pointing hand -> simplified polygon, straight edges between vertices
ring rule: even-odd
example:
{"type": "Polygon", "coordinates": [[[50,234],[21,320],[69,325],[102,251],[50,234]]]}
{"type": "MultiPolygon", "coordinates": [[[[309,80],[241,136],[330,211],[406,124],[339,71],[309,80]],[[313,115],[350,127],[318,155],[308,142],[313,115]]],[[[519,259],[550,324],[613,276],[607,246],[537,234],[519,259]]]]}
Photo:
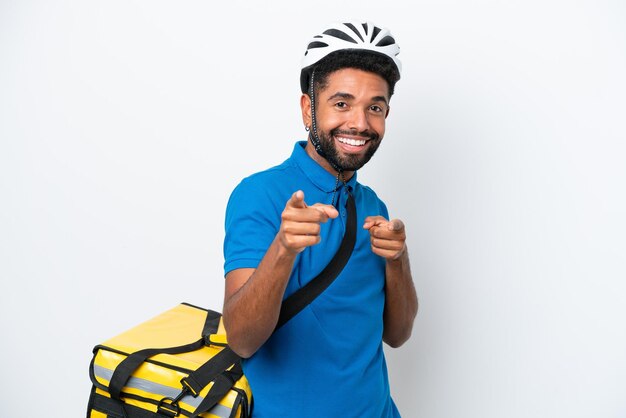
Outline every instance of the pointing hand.
{"type": "Polygon", "coordinates": [[[287,203],[281,217],[282,220],[278,236],[284,248],[293,253],[298,253],[302,251],[307,247],[317,244],[321,241],[320,232],[321,229],[320,224],[325,222],[338,216],[338,212],[332,205],[315,204],[308,207],[304,200],[304,193],[299,190],[293,194],[287,203]]]}
{"type": "Polygon", "coordinates": [[[394,219],[390,221],[381,216],[371,216],[366,218],[363,228],[369,230],[372,251],[376,254],[388,260],[398,260],[406,251],[406,237],[404,223],[398,219],[394,219]]]}

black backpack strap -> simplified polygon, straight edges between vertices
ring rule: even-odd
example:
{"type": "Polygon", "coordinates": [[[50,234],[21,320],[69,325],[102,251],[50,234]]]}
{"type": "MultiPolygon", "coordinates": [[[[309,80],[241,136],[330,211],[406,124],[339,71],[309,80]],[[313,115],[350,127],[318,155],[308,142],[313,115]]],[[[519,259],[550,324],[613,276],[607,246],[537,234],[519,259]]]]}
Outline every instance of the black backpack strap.
{"type": "MultiPolygon", "coordinates": [[[[243,375],[243,371],[240,362],[237,362],[231,369],[223,372],[215,377],[212,387],[193,413],[189,418],[195,418],[203,413],[211,410],[220,400],[224,398],[235,384],[243,375]]],[[[237,407],[233,404],[233,408],[237,407]]]]}
{"type": "MultiPolygon", "coordinates": [[[[158,354],[177,354],[194,351],[200,349],[205,345],[204,338],[200,339],[191,343],[175,347],[159,348],[150,348],[141,350],[131,354],[116,367],[109,383],[109,392],[112,398],[118,400],[120,399],[121,391],[137,368],[147,359],[158,354]]],[[[219,323],[220,313],[208,310],[204,328],[206,330],[217,330],[216,321],[219,323]]]]}
{"type": "Polygon", "coordinates": [[[242,359],[228,346],[226,346],[210,360],[181,380],[183,387],[189,390],[192,396],[196,397],[201,390],[223,372],[242,359]]]}
{"type": "Polygon", "coordinates": [[[222,314],[211,310],[207,310],[207,317],[203,328],[202,335],[206,338],[212,334],[217,333],[220,321],[222,314]]]}
{"type": "Polygon", "coordinates": [[[350,192],[346,203],[347,217],[347,224],[343,239],[337,252],[333,258],[321,273],[300,289],[284,300],[282,304],[278,321],[275,330],[279,328],[296,315],[325,290],[335,279],[346,265],[354,248],[356,237],[356,207],[354,198],[350,192]]]}

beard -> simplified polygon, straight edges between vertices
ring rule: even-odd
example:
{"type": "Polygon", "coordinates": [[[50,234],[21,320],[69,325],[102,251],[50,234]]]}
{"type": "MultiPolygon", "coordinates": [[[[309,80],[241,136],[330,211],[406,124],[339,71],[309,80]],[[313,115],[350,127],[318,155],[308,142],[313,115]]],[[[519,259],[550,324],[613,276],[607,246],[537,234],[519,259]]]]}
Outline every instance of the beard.
{"type": "Polygon", "coordinates": [[[357,134],[368,141],[365,146],[367,147],[365,155],[346,154],[342,156],[337,148],[333,138],[337,135],[355,135],[356,132],[334,129],[329,132],[319,132],[318,136],[320,141],[320,147],[329,162],[344,171],[356,171],[365,165],[373,156],[380,145],[381,139],[377,133],[366,131],[357,134]]]}

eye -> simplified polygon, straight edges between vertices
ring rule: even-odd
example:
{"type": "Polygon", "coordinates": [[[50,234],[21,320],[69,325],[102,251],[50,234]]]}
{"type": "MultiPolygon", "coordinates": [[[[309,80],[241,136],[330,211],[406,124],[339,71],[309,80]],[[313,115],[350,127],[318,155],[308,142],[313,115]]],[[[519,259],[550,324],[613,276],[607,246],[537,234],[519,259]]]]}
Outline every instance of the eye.
{"type": "Polygon", "coordinates": [[[335,107],[342,109],[347,108],[347,103],[343,102],[337,102],[336,104],[335,102],[335,107]]]}
{"type": "Polygon", "coordinates": [[[370,108],[371,110],[377,113],[380,113],[384,111],[384,110],[381,106],[375,105],[371,105],[370,108]]]}

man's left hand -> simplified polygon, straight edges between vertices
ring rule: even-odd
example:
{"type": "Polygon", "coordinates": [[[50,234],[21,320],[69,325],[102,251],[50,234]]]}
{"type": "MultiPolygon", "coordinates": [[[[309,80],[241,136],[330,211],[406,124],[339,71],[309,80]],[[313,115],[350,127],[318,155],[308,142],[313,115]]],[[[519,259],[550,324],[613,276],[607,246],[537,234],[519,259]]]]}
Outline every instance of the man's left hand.
{"type": "Polygon", "coordinates": [[[406,237],[404,223],[398,219],[388,220],[381,216],[371,216],[366,218],[363,228],[369,230],[372,250],[374,253],[390,261],[399,259],[406,251],[406,237]]]}

